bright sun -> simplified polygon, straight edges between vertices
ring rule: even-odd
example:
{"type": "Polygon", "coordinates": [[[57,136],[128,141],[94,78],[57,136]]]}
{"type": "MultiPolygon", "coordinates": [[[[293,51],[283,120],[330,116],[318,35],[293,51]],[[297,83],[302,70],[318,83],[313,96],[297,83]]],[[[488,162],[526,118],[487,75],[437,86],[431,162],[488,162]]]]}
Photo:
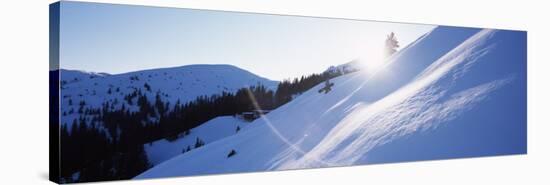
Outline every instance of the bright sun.
{"type": "Polygon", "coordinates": [[[371,73],[369,74],[376,73],[382,71],[383,71],[384,67],[385,66],[387,62],[385,56],[384,58],[383,54],[372,54],[370,55],[361,57],[359,59],[361,66],[366,72],[371,73]]]}

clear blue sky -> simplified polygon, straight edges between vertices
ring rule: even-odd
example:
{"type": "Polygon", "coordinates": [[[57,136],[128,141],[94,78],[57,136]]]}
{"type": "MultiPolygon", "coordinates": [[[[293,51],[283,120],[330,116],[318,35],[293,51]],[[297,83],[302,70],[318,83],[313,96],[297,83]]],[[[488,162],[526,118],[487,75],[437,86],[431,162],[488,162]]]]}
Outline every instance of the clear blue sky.
{"type": "Polygon", "coordinates": [[[261,76],[276,80],[321,72],[331,65],[337,65],[358,58],[369,60],[381,53],[386,35],[394,31],[401,45],[405,46],[433,28],[435,26],[334,19],[288,16],[167,8],[74,2],[63,2],[61,6],[60,49],[60,68],[117,74],[139,70],[180,66],[194,64],[231,64],[250,71],[261,76]]]}

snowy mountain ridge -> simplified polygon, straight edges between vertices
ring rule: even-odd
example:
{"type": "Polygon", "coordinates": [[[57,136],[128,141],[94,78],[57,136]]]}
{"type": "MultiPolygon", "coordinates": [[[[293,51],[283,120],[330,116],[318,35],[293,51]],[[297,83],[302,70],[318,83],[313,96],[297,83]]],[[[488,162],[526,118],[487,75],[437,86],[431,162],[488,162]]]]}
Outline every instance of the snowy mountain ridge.
{"type": "Polygon", "coordinates": [[[278,82],[264,78],[247,71],[234,66],[225,65],[191,65],[178,67],[146,70],[119,74],[93,73],[73,70],[66,70],[62,69],[60,74],[61,94],[61,124],[71,124],[72,121],[80,117],[79,109],[94,108],[99,108],[108,102],[112,107],[111,111],[119,109],[123,106],[132,111],[137,111],[136,98],[129,100],[123,99],[128,95],[138,91],[146,95],[149,101],[154,102],[156,96],[159,95],[161,99],[174,105],[178,100],[181,104],[193,100],[199,96],[208,96],[225,92],[233,93],[239,89],[245,87],[260,85],[265,85],[268,89],[275,90],[278,82]]]}
{"type": "Polygon", "coordinates": [[[108,76],[111,74],[105,73],[101,73],[89,72],[78,70],[72,70],[62,69],[60,70],[63,75],[64,80],[62,80],[61,84],[64,85],[71,83],[79,82],[83,80],[86,80],[101,77],[108,76]]]}

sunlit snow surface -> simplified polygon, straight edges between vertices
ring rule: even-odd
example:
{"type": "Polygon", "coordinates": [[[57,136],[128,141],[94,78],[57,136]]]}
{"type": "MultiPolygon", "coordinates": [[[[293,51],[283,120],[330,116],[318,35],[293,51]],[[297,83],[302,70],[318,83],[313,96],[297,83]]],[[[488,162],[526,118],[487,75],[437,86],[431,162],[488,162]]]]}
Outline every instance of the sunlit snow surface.
{"type": "Polygon", "coordinates": [[[450,27],[438,27],[390,59],[383,70],[373,73],[354,73],[331,80],[335,83],[333,90],[327,94],[318,93],[319,85],[308,91],[289,103],[273,111],[266,116],[253,122],[246,130],[236,135],[217,141],[164,162],[136,177],[143,178],[224,173],[308,168],[391,162],[497,155],[522,154],[526,152],[526,33],[522,32],[450,27]],[[238,153],[230,158],[226,157],[232,149],[238,153]]]}

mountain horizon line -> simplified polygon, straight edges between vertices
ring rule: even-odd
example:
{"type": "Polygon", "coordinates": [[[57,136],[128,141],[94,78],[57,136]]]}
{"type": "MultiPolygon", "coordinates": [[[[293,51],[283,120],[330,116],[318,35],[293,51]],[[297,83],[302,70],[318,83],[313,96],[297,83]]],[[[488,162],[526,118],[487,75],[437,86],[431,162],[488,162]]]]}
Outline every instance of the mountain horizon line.
{"type": "MultiPolygon", "coordinates": [[[[278,82],[299,77],[301,76],[293,77],[288,77],[281,79],[274,79],[266,77],[262,75],[240,67],[232,64],[226,64],[220,63],[218,64],[189,64],[185,65],[168,67],[164,67],[145,69],[138,70],[119,73],[111,73],[99,71],[91,71],[79,69],[70,69],[61,67],[54,70],[50,69],[49,71],[58,71],[56,70],[65,71],[76,72],[93,75],[106,76],[120,75],[124,75],[143,72],[148,72],[158,70],[166,70],[183,68],[198,67],[225,67],[237,69],[253,74],[265,79],[278,82]]],[[[350,62],[328,66],[327,69],[329,71],[330,67],[339,66],[354,62],[354,59],[350,62]]],[[[311,74],[303,74],[300,76],[309,75],[311,74]]],[[[321,73],[323,72],[318,72],[321,73]]]]}

